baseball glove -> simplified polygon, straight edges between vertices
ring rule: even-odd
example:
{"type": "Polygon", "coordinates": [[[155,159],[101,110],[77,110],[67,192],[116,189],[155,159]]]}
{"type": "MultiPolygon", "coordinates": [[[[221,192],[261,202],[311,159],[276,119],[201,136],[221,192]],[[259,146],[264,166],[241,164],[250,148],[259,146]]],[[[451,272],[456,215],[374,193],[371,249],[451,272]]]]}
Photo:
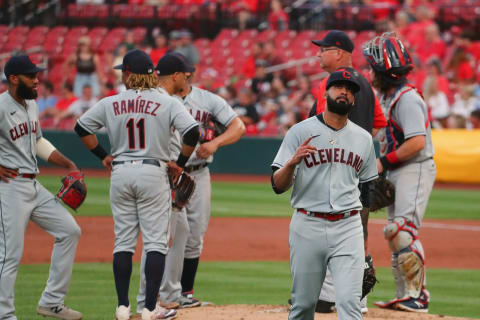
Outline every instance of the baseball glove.
{"type": "Polygon", "coordinates": [[[365,259],[364,272],[362,290],[362,299],[372,291],[375,285],[378,281],[376,277],[376,274],[375,269],[373,265],[373,261],[372,257],[369,255],[365,257],[365,259]]]}
{"type": "Polygon", "coordinates": [[[168,173],[171,188],[172,190],[172,205],[178,209],[182,209],[187,204],[191,197],[195,189],[195,182],[193,178],[188,174],[183,171],[175,182],[174,176],[170,167],[168,173]]]}
{"type": "Polygon", "coordinates": [[[226,131],[226,127],[216,120],[216,119],[213,118],[206,123],[202,123],[199,128],[200,134],[199,142],[202,143],[208,142],[212,140],[226,131]]]}
{"type": "Polygon", "coordinates": [[[385,207],[389,206],[393,204],[395,200],[395,187],[393,183],[387,179],[386,179],[384,175],[380,175],[379,178],[372,182],[370,189],[369,195],[370,211],[376,211],[385,207]]]}
{"type": "Polygon", "coordinates": [[[57,197],[63,201],[68,206],[75,210],[82,204],[86,197],[87,193],[87,189],[86,185],[84,181],[84,174],[78,171],[70,173],[61,180],[62,185],[57,193],[57,197]]]}

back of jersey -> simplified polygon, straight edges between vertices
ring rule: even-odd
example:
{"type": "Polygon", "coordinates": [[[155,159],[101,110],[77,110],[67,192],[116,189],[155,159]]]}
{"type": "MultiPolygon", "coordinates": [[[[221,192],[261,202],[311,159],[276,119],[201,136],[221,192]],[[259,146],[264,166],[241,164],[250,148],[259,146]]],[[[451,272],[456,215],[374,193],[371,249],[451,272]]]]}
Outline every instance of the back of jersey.
{"type": "Polygon", "coordinates": [[[197,124],[179,102],[166,94],[154,89],[149,90],[128,90],[117,95],[103,99],[83,115],[78,121],[79,125],[92,133],[97,132],[101,127],[105,127],[111,144],[111,153],[116,160],[157,159],[164,161],[169,161],[169,143],[171,132],[171,126],[175,127],[182,135],[197,124]]]}

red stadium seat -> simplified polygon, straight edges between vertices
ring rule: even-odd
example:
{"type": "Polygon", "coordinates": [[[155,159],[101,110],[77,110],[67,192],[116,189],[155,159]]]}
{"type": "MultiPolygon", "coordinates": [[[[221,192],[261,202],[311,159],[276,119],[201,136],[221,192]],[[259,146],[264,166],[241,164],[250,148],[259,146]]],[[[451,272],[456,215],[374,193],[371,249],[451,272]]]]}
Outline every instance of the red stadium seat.
{"type": "Polygon", "coordinates": [[[195,40],[194,41],[194,45],[197,49],[204,48],[208,48],[210,45],[210,40],[207,38],[200,38],[195,40]]]}
{"type": "Polygon", "coordinates": [[[272,29],[268,29],[263,31],[257,36],[256,40],[260,42],[264,42],[266,41],[273,40],[277,35],[277,31],[272,29]]]}
{"type": "Polygon", "coordinates": [[[180,6],[175,4],[170,4],[160,7],[158,7],[157,12],[157,18],[162,19],[171,19],[175,17],[176,13],[180,8],[180,6]]]}

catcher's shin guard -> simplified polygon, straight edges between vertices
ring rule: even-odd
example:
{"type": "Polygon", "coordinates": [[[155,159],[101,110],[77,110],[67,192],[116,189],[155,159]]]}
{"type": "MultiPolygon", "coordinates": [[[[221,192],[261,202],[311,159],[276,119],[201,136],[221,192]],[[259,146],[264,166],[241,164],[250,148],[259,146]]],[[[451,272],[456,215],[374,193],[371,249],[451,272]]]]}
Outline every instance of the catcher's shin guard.
{"type": "Polygon", "coordinates": [[[425,276],[424,256],[423,249],[418,238],[418,232],[415,225],[411,222],[404,218],[400,217],[394,219],[393,223],[388,224],[384,229],[385,238],[389,241],[389,245],[392,252],[392,268],[397,288],[396,298],[402,298],[407,297],[418,298],[424,286],[425,276]]]}

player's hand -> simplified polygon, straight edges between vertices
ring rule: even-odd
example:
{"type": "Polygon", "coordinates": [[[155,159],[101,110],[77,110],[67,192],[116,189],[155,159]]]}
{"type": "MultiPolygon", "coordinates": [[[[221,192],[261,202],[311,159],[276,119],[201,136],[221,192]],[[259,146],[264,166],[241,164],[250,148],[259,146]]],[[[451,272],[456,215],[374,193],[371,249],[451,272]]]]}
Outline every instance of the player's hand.
{"type": "Polygon", "coordinates": [[[112,169],[112,163],[114,159],[112,155],[107,155],[102,161],[102,163],[105,167],[111,171],[112,169]]]}
{"type": "Polygon", "coordinates": [[[313,136],[312,136],[308,138],[298,147],[293,157],[290,159],[289,164],[290,165],[294,166],[298,164],[308,155],[317,152],[317,148],[314,146],[308,144],[312,140],[313,136]]]}
{"type": "Polygon", "coordinates": [[[18,169],[11,169],[1,166],[0,167],[0,179],[7,183],[9,183],[9,178],[15,178],[18,174],[18,169]]]}
{"type": "Polygon", "coordinates": [[[173,161],[169,161],[167,164],[168,170],[172,176],[172,181],[175,185],[176,184],[179,177],[183,171],[183,168],[182,168],[176,164],[177,163],[173,161]]]}
{"type": "Polygon", "coordinates": [[[204,159],[206,159],[217,151],[218,147],[218,146],[213,139],[212,141],[207,142],[200,145],[196,152],[197,157],[204,159]]]}
{"type": "Polygon", "coordinates": [[[376,159],[377,169],[379,174],[383,172],[383,166],[379,158],[376,159]]]}

